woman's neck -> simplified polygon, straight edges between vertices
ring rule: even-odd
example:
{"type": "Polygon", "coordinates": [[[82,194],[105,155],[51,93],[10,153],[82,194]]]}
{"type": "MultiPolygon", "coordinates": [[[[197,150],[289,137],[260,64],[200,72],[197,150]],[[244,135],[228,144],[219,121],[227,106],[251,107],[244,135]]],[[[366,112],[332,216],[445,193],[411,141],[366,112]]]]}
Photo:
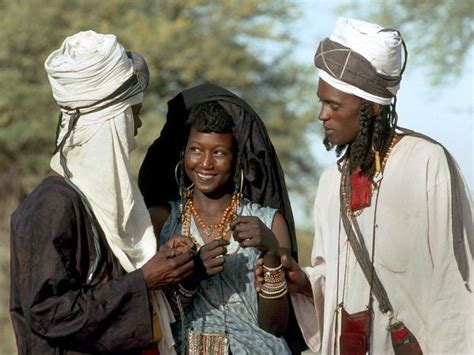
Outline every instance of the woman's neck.
{"type": "Polygon", "coordinates": [[[218,195],[207,195],[195,190],[193,194],[193,204],[196,209],[200,213],[201,217],[216,218],[220,218],[220,217],[225,209],[228,208],[232,201],[232,194],[229,192],[218,195]]]}

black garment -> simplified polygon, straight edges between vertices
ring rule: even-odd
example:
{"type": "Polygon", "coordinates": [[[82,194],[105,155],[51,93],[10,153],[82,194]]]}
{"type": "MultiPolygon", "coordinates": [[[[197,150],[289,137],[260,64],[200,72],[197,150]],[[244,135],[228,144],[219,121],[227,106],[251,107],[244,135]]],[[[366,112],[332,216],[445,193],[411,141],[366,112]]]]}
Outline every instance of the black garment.
{"type": "Polygon", "coordinates": [[[139,353],[139,348],[144,348],[152,342],[152,324],[147,291],[141,270],[126,274],[107,245],[105,239],[101,240],[102,258],[91,285],[85,286],[89,266],[95,255],[90,225],[86,221],[84,208],[78,194],[59,176],[49,176],[37,187],[14,212],[11,218],[11,289],[10,312],[15,332],[19,354],[49,354],[113,352],[139,353]]]}
{"type": "MultiPolygon", "coordinates": [[[[283,172],[278,158],[263,121],[244,100],[224,88],[207,84],[184,90],[168,102],[168,110],[166,122],[159,136],[149,148],[139,172],[138,184],[145,200],[147,207],[162,205],[170,201],[178,200],[178,187],[175,177],[175,168],[180,158],[180,154],[186,145],[189,132],[185,125],[189,112],[194,105],[215,100],[232,116],[235,124],[234,134],[239,148],[239,155],[243,166],[244,176],[243,195],[251,201],[259,204],[277,209],[284,217],[290,231],[292,256],[297,260],[297,247],[294,221],[283,172]]],[[[306,346],[290,305],[291,311],[285,338],[293,353],[298,355],[306,346]]]]}

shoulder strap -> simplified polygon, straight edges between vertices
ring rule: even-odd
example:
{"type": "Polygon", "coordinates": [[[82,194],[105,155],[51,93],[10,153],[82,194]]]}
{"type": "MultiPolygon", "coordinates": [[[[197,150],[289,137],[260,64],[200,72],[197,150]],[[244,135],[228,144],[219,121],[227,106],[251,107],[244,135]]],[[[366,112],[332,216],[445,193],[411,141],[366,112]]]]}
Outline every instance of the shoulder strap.
{"type": "Polygon", "coordinates": [[[352,226],[342,203],[340,213],[342,220],[349,242],[359,264],[369,284],[372,285],[373,292],[379,304],[379,308],[382,313],[393,312],[393,308],[390,302],[387,294],[378,276],[375,271],[365,244],[363,237],[356,219],[352,216],[352,226]],[[352,227],[354,224],[354,230],[352,227]]]}

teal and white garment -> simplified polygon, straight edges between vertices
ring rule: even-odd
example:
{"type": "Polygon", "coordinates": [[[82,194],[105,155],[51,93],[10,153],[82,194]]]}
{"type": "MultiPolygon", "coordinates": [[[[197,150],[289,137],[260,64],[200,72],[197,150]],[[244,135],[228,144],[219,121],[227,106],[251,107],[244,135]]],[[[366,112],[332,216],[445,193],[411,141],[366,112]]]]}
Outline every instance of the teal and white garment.
{"type": "MultiPolygon", "coordinates": [[[[259,250],[252,248],[242,248],[234,255],[225,257],[226,261],[223,272],[201,282],[199,292],[195,295],[191,305],[186,312],[186,326],[194,331],[205,332],[220,332],[227,331],[230,339],[230,349],[233,354],[287,354],[291,353],[285,340],[264,331],[258,325],[257,314],[258,300],[254,285],[254,268],[260,254],[259,250]]],[[[238,215],[259,217],[267,227],[271,228],[276,209],[261,206],[244,199],[238,209],[238,215]]],[[[178,220],[178,206],[177,202],[172,202],[170,216],[164,225],[160,234],[160,244],[164,243],[174,235],[181,233],[181,225],[178,220]]],[[[183,344],[183,335],[179,318],[174,325],[174,334],[177,345],[177,350],[180,351],[183,344]]],[[[191,219],[190,231],[193,236],[200,244],[204,244],[193,219],[191,219]]],[[[231,253],[237,249],[238,244],[232,237],[227,252],[231,253]]]]}

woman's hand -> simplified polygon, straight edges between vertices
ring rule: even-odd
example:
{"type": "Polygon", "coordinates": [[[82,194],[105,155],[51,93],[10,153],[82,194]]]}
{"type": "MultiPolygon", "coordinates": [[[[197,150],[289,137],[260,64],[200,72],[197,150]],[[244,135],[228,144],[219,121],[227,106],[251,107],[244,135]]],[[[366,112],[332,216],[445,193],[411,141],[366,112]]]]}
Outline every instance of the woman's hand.
{"type": "Polygon", "coordinates": [[[272,230],[269,229],[258,217],[248,216],[240,216],[231,221],[230,227],[233,232],[233,238],[243,247],[254,247],[260,250],[264,254],[271,254],[278,255],[279,251],[279,243],[272,230]]]}
{"type": "Polygon", "coordinates": [[[219,273],[223,271],[225,260],[223,256],[228,252],[226,247],[229,243],[226,239],[218,239],[210,242],[202,246],[198,253],[200,261],[201,261],[207,277],[209,277],[219,273]]]}

